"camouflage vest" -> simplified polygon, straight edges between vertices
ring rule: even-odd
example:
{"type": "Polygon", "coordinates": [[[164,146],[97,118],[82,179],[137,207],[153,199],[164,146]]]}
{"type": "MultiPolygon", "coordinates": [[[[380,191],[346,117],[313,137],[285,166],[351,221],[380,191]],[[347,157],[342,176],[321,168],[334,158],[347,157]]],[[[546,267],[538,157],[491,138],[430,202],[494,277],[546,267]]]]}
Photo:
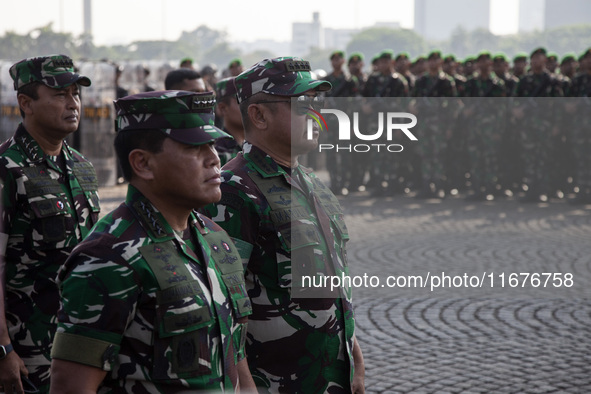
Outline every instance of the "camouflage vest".
{"type": "Polygon", "coordinates": [[[18,133],[15,140],[27,156],[23,167],[15,167],[11,169],[15,174],[17,180],[22,177],[27,199],[20,208],[31,213],[32,225],[41,235],[42,239],[35,239],[25,236],[26,242],[32,247],[38,250],[55,249],[57,244],[64,241],[74,231],[79,219],[83,214],[84,209],[89,208],[90,223],[87,227],[80,225],[81,238],[85,237],[91,228],[98,220],[100,210],[98,192],[98,182],[95,171],[91,163],[74,154],[65,141],[63,149],[67,152],[67,160],[72,162],[68,164],[73,174],[73,179],[70,177],[68,186],[72,194],[68,196],[59,180],[52,178],[46,169],[46,159],[39,156],[38,150],[32,145],[32,137],[24,133],[18,133]],[[68,224],[66,217],[69,211],[67,206],[68,201],[79,218],[72,218],[76,224],[68,224]],[[79,186],[83,195],[82,202],[76,199],[74,191],[79,186]]]}
{"type": "Polygon", "coordinates": [[[331,243],[334,237],[330,230],[331,224],[340,239],[334,240],[342,245],[350,238],[339,202],[332,192],[318,179],[314,177],[309,177],[309,184],[302,178],[299,185],[294,182],[290,185],[283,174],[266,177],[255,171],[248,174],[269,204],[271,221],[279,234],[280,246],[288,255],[292,256],[292,268],[296,268],[293,259],[293,253],[298,252],[298,261],[303,264],[297,266],[303,274],[315,275],[320,272],[326,275],[338,275],[335,265],[341,263],[340,271],[347,269],[344,252],[341,260],[337,256],[335,245],[331,243]],[[305,247],[319,248],[324,250],[322,254],[314,253],[310,250],[303,252],[305,247]],[[292,193],[292,187],[299,191],[304,198],[298,198],[298,192],[292,193]],[[328,255],[334,264],[327,264],[325,260],[328,255]],[[310,259],[315,260],[313,264],[310,259]]]}
{"type": "MultiPolygon", "coordinates": [[[[203,295],[203,290],[197,285],[197,281],[190,280],[191,275],[187,266],[179,255],[179,251],[173,240],[169,240],[144,246],[140,248],[141,253],[153,272],[159,284],[161,294],[158,298],[158,303],[166,303],[186,297],[192,294],[203,295]],[[178,286],[181,282],[183,286],[178,286]]],[[[237,319],[247,316],[251,313],[251,304],[246,292],[241,258],[238,250],[228,235],[223,231],[215,231],[207,227],[203,221],[197,216],[202,228],[209,230],[201,234],[212,252],[211,256],[215,265],[221,273],[221,278],[231,297],[234,316],[237,319]]],[[[132,205],[135,211],[156,238],[167,237],[162,225],[158,222],[156,212],[151,204],[147,204],[143,201],[137,201],[132,205]]],[[[211,320],[211,315],[208,310],[195,316],[185,316],[187,325],[204,320],[207,321],[211,320]]],[[[181,327],[179,322],[170,324],[181,327]]],[[[203,265],[207,265],[204,260],[203,265]]]]}

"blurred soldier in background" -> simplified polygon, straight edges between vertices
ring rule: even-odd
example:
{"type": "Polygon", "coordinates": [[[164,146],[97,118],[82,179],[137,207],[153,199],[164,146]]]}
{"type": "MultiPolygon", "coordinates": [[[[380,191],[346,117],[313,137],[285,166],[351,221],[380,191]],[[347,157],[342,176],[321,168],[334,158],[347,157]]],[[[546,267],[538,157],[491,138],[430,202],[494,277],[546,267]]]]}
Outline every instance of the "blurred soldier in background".
{"type": "Polygon", "coordinates": [[[454,80],[442,71],[442,60],[440,51],[434,51],[429,54],[427,62],[428,72],[416,80],[415,92],[411,95],[416,98],[410,111],[420,116],[421,122],[417,130],[419,140],[418,149],[421,159],[421,166],[422,182],[416,197],[423,198],[443,197],[444,193],[445,179],[445,170],[444,166],[447,144],[452,134],[452,128],[455,117],[455,111],[448,106],[449,102],[446,98],[453,98],[457,96],[454,80]]]}
{"type": "Polygon", "coordinates": [[[523,53],[520,53],[513,57],[513,63],[512,74],[519,79],[520,79],[526,74],[527,70],[527,54],[523,53]]]}
{"type": "Polygon", "coordinates": [[[225,138],[216,140],[215,148],[220,158],[221,166],[225,165],[229,161],[233,158],[242,150],[242,146],[244,142],[244,129],[239,106],[236,97],[236,92],[234,82],[234,77],[230,77],[219,81],[216,85],[216,91],[217,111],[221,116],[223,120],[223,129],[234,138],[225,138]]]}
{"type": "MultiPolygon", "coordinates": [[[[378,70],[370,76],[362,93],[364,97],[373,98],[402,98],[410,96],[406,79],[394,71],[393,56],[392,51],[384,50],[379,54],[376,65],[378,70]]],[[[402,192],[404,180],[401,173],[406,171],[408,160],[402,162],[403,156],[399,155],[395,161],[390,159],[385,155],[376,155],[370,159],[369,169],[370,177],[368,186],[376,196],[386,193],[391,194],[402,192]]],[[[373,105],[363,107],[364,114],[370,116],[367,126],[368,130],[378,130],[377,113],[392,111],[391,100],[372,100],[373,105]]],[[[399,133],[394,136],[393,143],[404,137],[399,133]]],[[[356,154],[356,159],[364,154],[356,154]]],[[[369,152],[365,156],[370,156],[369,152]]]]}
{"type": "Polygon", "coordinates": [[[476,59],[476,71],[470,79],[466,82],[464,94],[465,100],[463,113],[466,118],[468,127],[467,144],[470,161],[470,173],[471,193],[468,197],[469,200],[481,200],[490,199],[496,194],[499,174],[498,164],[499,150],[502,133],[502,122],[505,117],[505,109],[501,101],[484,100],[483,98],[506,97],[505,83],[492,72],[492,60],[489,52],[481,52],[476,59]]]}
{"type": "MultiPolygon", "coordinates": [[[[323,79],[331,83],[332,89],[324,93],[326,100],[326,105],[330,108],[339,108],[343,109],[345,98],[349,98],[355,96],[355,83],[345,71],[345,53],[342,51],[333,51],[330,56],[332,71],[323,79]],[[335,101],[333,98],[344,98],[341,100],[335,101]]],[[[333,192],[338,195],[346,193],[353,164],[353,153],[345,151],[336,151],[336,149],[326,152],[326,164],[330,179],[330,187],[333,192]]],[[[321,135],[321,141],[334,145],[338,145],[338,133],[334,132],[321,135]]],[[[338,120],[334,117],[327,117],[328,130],[338,130],[338,120]]]]}
{"type": "Polygon", "coordinates": [[[515,106],[512,114],[518,119],[521,132],[521,137],[523,149],[524,171],[524,185],[525,195],[519,200],[523,202],[547,201],[548,194],[552,192],[552,181],[553,170],[551,166],[557,166],[556,158],[552,156],[552,145],[556,136],[560,131],[556,124],[556,115],[558,108],[548,100],[535,100],[541,97],[563,97],[562,90],[560,84],[553,74],[549,73],[545,68],[546,60],[546,49],[537,47],[530,55],[531,69],[527,74],[523,75],[517,86],[515,106]]]}
{"type": "Polygon", "coordinates": [[[178,68],[167,73],[164,84],[166,90],[181,90],[201,93],[206,91],[206,85],[200,74],[195,70],[188,68],[178,68]]]}
{"type": "Polygon", "coordinates": [[[576,204],[591,204],[591,105],[591,48],[585,51],[579,59],[580,65],[580,72],[575,78],[572,85],[572,96],[578,98],[574,106],[569,112],[574,118],[574,125],[572,135],[572,147],[576,162],[575,173],[575,184],[578,189],[577,195],[572,202],[576,204]]]}

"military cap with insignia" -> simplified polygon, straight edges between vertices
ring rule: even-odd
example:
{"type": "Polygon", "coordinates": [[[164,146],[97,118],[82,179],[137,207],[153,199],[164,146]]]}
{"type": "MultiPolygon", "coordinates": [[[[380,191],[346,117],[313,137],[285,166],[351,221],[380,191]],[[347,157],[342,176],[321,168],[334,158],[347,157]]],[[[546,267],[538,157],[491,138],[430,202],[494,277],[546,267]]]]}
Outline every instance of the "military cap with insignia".
{"type": "Polygon", "coordinates": [[[492,59],[491,53],[487,51],[482,51],[477,55],[476,60],[476,61],[480,61],[480,60],[485,58],[492,59]]]}
{"type": "Polygon", "coordinates": [[[364,55],[359,52],[354,52],[356,53],[352,53],[348,60],[348,63],[360,61],[363,61],[364,59],[364,55]]]}
{"type": "Polygon", "coordinates": [[[185,91],[151,91],[128,96],[119,99],[114,102],[116,113],[116,119],[115,128],[118,133],[135,130],[160,130],[175,141],[190,145],[200,145],[209,143],[219,138],[232,138],[214,125],[214,113],[215,99],[213,92],[197,93],[185,91]]]}
{"type": "Polygon", "coordinates": [[[345,52],[341,50],[336,50],[332,52],[329,58],[331,60],[335,57],[337,56],[343,58],[345,58],[345,52]]]}
{"type": "Polygon", "coordinates": [[[436,58],[440,59],[442,58],[442,54],[441,51],[437,50],[433,50],[428,54],[427,59],[428,60],[436,59],[436,58]]]}
{"type": "Polygon", "coordinates": [[[236,95],[239,103],[258,93],[265,93],[273,95],[292,97],[297,97],[310,90],[323,91],[327,91],[331,89],[333,85],[326,81],[314,79],[311,73],[311,67],[309,62],[297,57],[281,57],[272,59],[265,59],[254,65],[234,78],[234,82],[237,93],[236,95]]]}
{"type": "Polygon", "coordinates": [[[33,82],[40,82],[51,88],[60,89],[76,83],[82,86],[90,86],[91,82],[88,77],[77,74],[74,69],[74,65],[72,59],[65,55],[46,55],[48,56],[34,57],[24,59],[12,65],[9,70],[10,75],[14,83],[14,89],[17,90],[23,86],[33,82]]]}
{"type": "Polygon", "coordinates": [[[533,57],[538,54],[541,54],[545,56],[547,55],[547,53],[546,49],[542,47],[538,47],[531,52],[530,57],[530,58],[533,57]]]}

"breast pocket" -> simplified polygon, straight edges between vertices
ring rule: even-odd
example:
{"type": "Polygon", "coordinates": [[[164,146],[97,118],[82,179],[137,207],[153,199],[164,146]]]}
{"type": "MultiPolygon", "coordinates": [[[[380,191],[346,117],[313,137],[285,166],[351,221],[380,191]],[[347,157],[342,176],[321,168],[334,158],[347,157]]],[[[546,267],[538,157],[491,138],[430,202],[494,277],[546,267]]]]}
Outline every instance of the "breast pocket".
{"type": "Polygon", "coordinates": [[[67,201],[65,197],[60,195],[55,197],[30,202],[32,221],[32,230],[29,242],[34,249],[41,250],[53,249],[65,246],[59,244],[65,241],[68,233],[72,231],[69,225],[72,219],[68,212],[67,201]]]}
{"type": "MultiPolygon", "coordinates": [[[[154,351],[154,365],[153,374],[154,378],[160,380],[173,378],[172,374],[179,378],[188,378],[212,373],[212,359],[211,355],[217,345],[213,343],[213,338],[219,337],[219,333],[213,332],[218,329],[208,305],[199,305],[195,300],[195,294],[191,297],[185,297],[186,302],[181,303],[177,301],[157,305],[157,316],[155,324],[154,351]]],[[[186,293],[185,288],[199,286],[196,280],[188,283],[183,283],[171,288],[165,289],[168,294],[174,293],[181,294],[186,293]]]]}

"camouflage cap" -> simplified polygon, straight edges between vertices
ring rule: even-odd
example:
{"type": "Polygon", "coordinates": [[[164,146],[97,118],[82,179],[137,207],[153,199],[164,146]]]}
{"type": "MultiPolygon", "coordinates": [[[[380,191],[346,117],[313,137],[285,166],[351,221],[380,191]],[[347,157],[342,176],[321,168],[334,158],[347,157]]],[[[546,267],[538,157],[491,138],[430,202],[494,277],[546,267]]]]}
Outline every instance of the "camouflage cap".
{"type": "Polygon", "coordinates": [[[560,65],[565,64],[567,63],[576,61],[576,55],[571,53],[567,54],[562,58],[560,65]]]}
{"type": "Polygon", "coordinates": [[[362,61],[364,60],[364,56],[363,54],[359,52],[356,52],[351,54],[348,60],[349,63],[353,62],[362,61]]]}
{"type": "Polygon", "coordinates": [[[341,50],[334,50],[336,51],[331,52],[329,59],[331,60],[336,56],[338,56],[342,58],[345,58],[345,52],[341,50]]]}
{"type": "Polygon", "coordinates": [[[235,66],[241,66],[243,64],[241,59],[237,58],[235,58],[231,60],[228,65],[228,68],[231,68],[235,66]]]}
{"type": "Polygon", "coordinates": [[[542,47],[538,47],[531,52],[530,57],[530,58],[538,54],[542,54],[546,56],[547,54],[547,53],[546,49],[542,47]]]}
{"type": "Polygon", "coordinates": [[[115,126],[117,132],[132,130],[161,130],[171,138],[178,142],[191,145],[199,145],[211,142],[217,139],[230,136],[214,126],[214,113],[215,99],[213,92],[197,93],[182,91],[151,91],[128,96],[114,101],[114,105],[116,112],[116,119],[115,126]]]}
{"type": "Polygon", "coordinates": [[[394,54],[392,50],[386,49],[379,53],[378,56],[379,59],[392,59],[394,56],[394,54]]]}
{"type": "Polygon", "coordinates": [[[581,54],[579,58],[579,61],[586,58],[586,57],[591,55],[591,48],[589,48],[581,54]]]}
{"type": "Polygon", "coordinates": [[[402,59],[410,60],[410,56],[408,52],[401,52],[396,56],[395,60],[398,61],[402,59]]]}
{"type": "Polygon", "coordinates": [[[455,62],[456,60],[455,56],[452,54],[448,54],[450,55],[445,55],[443,59],[444,63],[446,63],[455,62]]]}
{"type": "Polygon", "coordinates": [[[516,54],[513,59],[513,62],[520,61],[527,61],[527,54],[525,52],[521,52],[517,54],[516,54]]]}
{"type": "Polygon", "coordinates": [[[90,86],[91,82],[89,78],[75,73],[72,59],[64,55],[47,55],[49,56],[35,57],[24,59],[12,65],[9,71],[10,75],[14,82],[14,89],[17,90],[21,87],[33,82],[40,82],[49,87],[57,89],[66,87],[75,83],[85,86],[90,86]]]}
{"type": "Polygon", "coordinates": [[[477,55],[476,60],[477,61],[479,61],[484,58],[488,58],[490,61],[492,58],[492,56],[490,52],[488,51],[482,51],[477,55]]]}
{"type": "Polygon", "coordinates": [[[437,50],[434,50],[430,52],[427,57],[427,60],[435,59],[436,58],[440,59],[442,58],[442,54],[441,51],[437,50]]]}
{"type": "Polygon", "coordinates": [[[236,95],[239,103],[258,93],[265,93],[275,95],[292,97],[299,96],[311,90],[322,91],[329,91],[333,86],[328,82],[314,79],[311,73],[310,63],[300,58],[292,57],[280,57],[272,59],[265,59],[256,64],[235,77],[234,82],[237,93],[236,95]]]}
{"type": "Polygon", "coordinates": [[[496,62],[503,61],[501,62],[506,62],[508,61],[507,56],[503,53],[498,53],[493,56],[493,61],[496,62]]]}
{"type": "Polygon", "coordinates": [[[216,82],[216,97],[220,100],[224,98],[229,97],[236,98],[236,89],[234,83],[234,77],[229,77],[216,82]]]}

